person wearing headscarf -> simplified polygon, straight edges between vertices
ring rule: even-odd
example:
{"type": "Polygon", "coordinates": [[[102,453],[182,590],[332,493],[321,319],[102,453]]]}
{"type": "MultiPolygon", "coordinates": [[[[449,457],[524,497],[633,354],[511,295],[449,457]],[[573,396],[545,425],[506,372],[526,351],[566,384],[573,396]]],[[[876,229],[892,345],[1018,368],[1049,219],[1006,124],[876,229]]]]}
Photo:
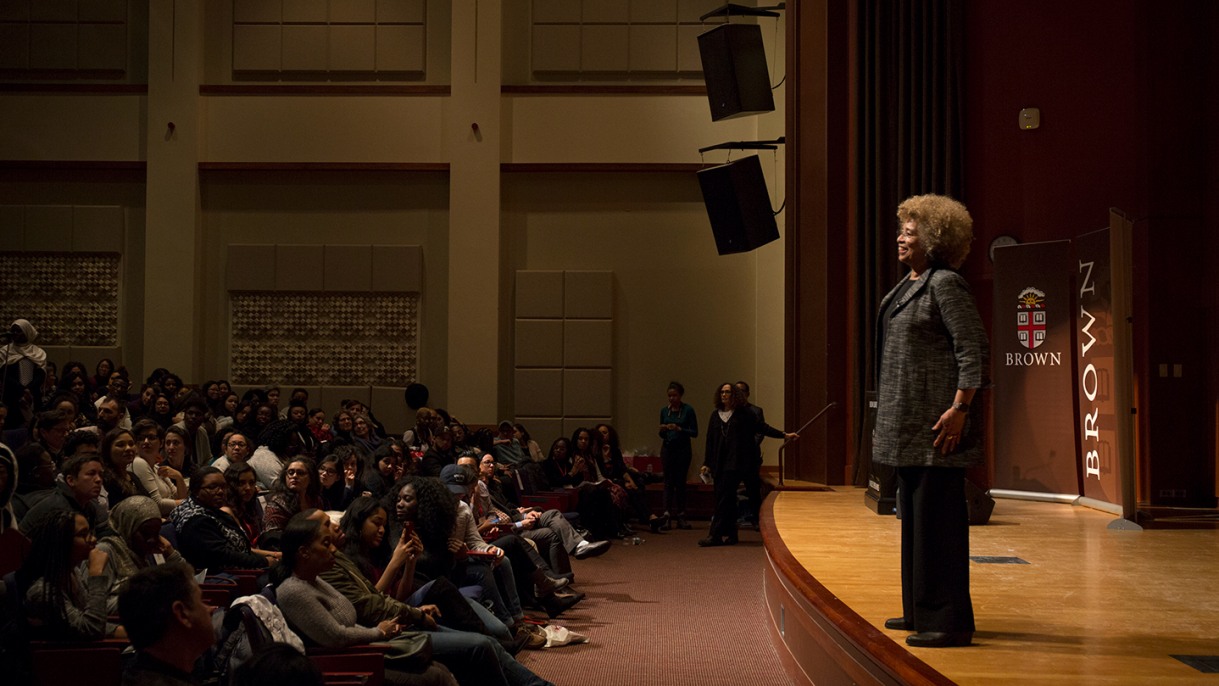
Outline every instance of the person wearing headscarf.
{"type": "Polygon", "coordinates": [[[161,534],[162,523],[159,504],[150,498],[134,494],[123,500],[110,511],[110,524],[116,533],[98,540],[97,547],[107,553],[106,573],[112,581],[108,603],[108,614],[116,614],[118,597],[122,584],[130,577],[142,569],[167,562],[184,562],[183,558],[161,534]]]}
{"type": "Polygon", "coordinates": [[[3,369],[3,403],[9,410],[4,422],[4,430],[12,430],[27,425],[36,412],[42,407],[42,387],[45,381],[47,357],[45,351],[33,343],[37,336],[37,331],[27,319],[17,319],[11,326],[8,333],[10,340],[0,351],[4,354],[3,369]]]}

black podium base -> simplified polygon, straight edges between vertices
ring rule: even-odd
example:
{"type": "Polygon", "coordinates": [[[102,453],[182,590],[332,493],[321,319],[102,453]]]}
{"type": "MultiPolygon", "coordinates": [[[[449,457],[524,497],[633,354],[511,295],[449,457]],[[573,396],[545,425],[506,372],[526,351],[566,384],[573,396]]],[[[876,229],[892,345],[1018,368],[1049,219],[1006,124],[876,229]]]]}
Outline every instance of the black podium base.
{"type": "Polygon", "coordinates": [[[871,510],[879,515],[886,515],[891,516],[896,514],[896,498],[891,496],[887,497],[882,496],[879,491],[869,488],[865,493],[865,505],[871,510]]]}

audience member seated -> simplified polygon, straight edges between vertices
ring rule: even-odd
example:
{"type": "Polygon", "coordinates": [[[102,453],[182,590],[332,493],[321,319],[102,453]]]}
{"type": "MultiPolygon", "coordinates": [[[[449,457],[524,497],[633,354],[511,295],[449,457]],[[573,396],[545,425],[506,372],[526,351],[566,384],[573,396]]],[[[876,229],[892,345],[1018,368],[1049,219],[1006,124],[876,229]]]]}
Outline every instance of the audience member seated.
{"type": "Polygon", "coordinates": [[[493,451],[496,461],[501,465],[508,467],[515,467],[527,463],[530,459],[525,449],[515,435],[513,422],[504,419],[498,426],[498,433],[493,443],[493,451]]]}
{"type": "Polygon", "coordinates": [[[180,471],[165,463],[165,457],[162,450],[164,439],[164,430],[153,420],[145,418],[137,420],[133,428],[138,453],[130,468],[140,493],[154,500],[160,509],[162,515],[166,515],[187,497],[186,480],[180,471]]]}
{"type": "Polygon", "coordinates": [[[256,547],[264,527],[264,511],[258,493],[257,477],[253,468],[246,463],[237,463],[228,467],[223,473],[228,487],[228,504],[222,509],[233,516],[240,525],[252,546],[256,547]]]}
{"type": "Polygon", "coordinates": [[[117,399],[109,397],[104,397],[99,399],[99,403],[96,407],[97,412],[94,424],[94,429],[99,435],[103,435],[117,428],[121,428],[120,421],[124,416],[121,408],[120,403],[117,399]]]}
{"type": "Polygon", "coordinates": [[[458,587],[479,586],[495,617],[520,641],[534,649],[545,645],[544,633],[525,622],[510,565],[495,565],[507,569],[500,573],[508,575],[507,592],[502,594],[490,561],[470,559],[462,537],[457,534],[458,519],[457,514],[458,500],[438,478],[406,476],[396,485],[395,516],[400,531],[414,531],[423,545],[423,551],[416,557],[415,584],[421,585],[435,579],[445,577],[458,587]]]}
{"type": "Polygon", "coordinates": [[[275,481],[266,502],[263,531],[261,539],[267,547],[279,548],[272,543],[277,539],[291,517],[302,511],[318,507],[321,503],[321,484],[316,464],[312,459],[305,457],[295,457],[284,466],[281,476],[275,481]]]}
{"type": "Polygon", "coordinates": [[[119,428],[110,431],[103,436],[101,444],[101,453],[103,468],[103,496],[107,510],[111,509],[128,496],[140,494],[133,475],[129,468],[136,458],[137,454],[134,436],[129,429],[119,428]]]}
{"type": "Polygon", "coordinates": [[[521,447],[527,456],[529,461],[534,463],[541,462],[545,457],[536,441],[533,440],[525,426],[520,423],[513,423],[513,436],[521,447]]]}
{"type": "Polygon", "coordinates": [[[533,508],[523,508],[509,500],[500,485],[494,458],[485,454],[478,464],[479,484],[476,494],[476,516],[483,518],[496,518],[496,523],[513,522],[513,531],[537,543],[540,552],[547,546],[555,550],[549,554],[551,568],[557,573],[566,574],[571,572],[568,555],[581,559],[592,557],[608,552],[610,545],[607,541],[590,542],[577,532],[563,513],[556,509],[552,509],[540,512],[533,508]]]}
{"type": "Polygon", "coordinates": [[[616,429],[607,424],[600,424],[595,427],[601,438],[598,468],[603,477],[624,489],[627,496],[624,503],[619,497],[614,502],[625,515],[634,514],[641,524],[647,524],[655,534],[669,522],[666,516],[653,514],[648,508],[645,490],[646,483],[641,473],[628,467],[623,458],[616,429]]]}
{"type": "Polygon", "coordinates": [[[169,522],[173,527],[181,553],[195,568],[216,571],[228,569],[253,569],[266,568],[274,562],[274,554],[260,554],[252,549],[250,542],[235,519],[221,509],[228,502],[228,487],[223,474],[215,468],[205,467],[196,471],[190,481],[190,497],[170,513],[169,522]]]}
{"type": "Polygon", "coordinates": [[[154,397],[151,409],[146,415],[146,417],[156,422],[164,429],[168,430],[173,424],[173,414],[171,397],[162,391],[157,393],[154,397]]]}
{"type": "Polygon", "coordinates": [[[18,479],[15,485],[15,492],[11,501],[14,513],[18,522],[25,518],[29,511],[43,499],[55,492],[57,469],[51,454],[42,446],[37,444],[28,444],[17,450],[15,455],[18,479]]]}
{"type": "Polygon", "coordinates": [[[359,447],[367,454],[374,454],[381,445],[383,441],[382,437],[377,435],[372,424],[371,420],[367,414],[353,412],[351,437],[353,444],[359,447]]]}
{"type": "Polygon", "coordinates": [[[406,632],[396,618],[386,619],[371,627],[358,625],[355,607],[319,575],[335,563],[335,548],[330,526],[311,519],[302,513],[290,519],[283,531],[282,541],[283,559],[272,571],[278,605],[289,624],[309,645],[338,648],[373,642],[388,642],[392,649],[386,656],[385,682],[392,684],[455,684],[449,671],[430,659],[430,639],[426,633],[406,632]]]}
{"type": "Polygon", "coordinates": [[[206,401],[199,394],[191,393],[179,403],[178,409],[182,416],[182,420],[174,425],[185,430],[188,439],[185,444],[186,450],[184,462],[187,473],[192,472],[199,467],[209,465],[213,459],[211,451],[211,438],[204,426],[205,421],[209,418],[209,411],[206,401]]]}
{"type": "Polygon", "coordinates": [[[106,574],[107,554],[95,547],[96,539],[88,520],[81,514],[60,510],[41,520],[31,537],[32,545],[30,553],[17,574],[18,591],[24,591],[26,617],[31,630],[31,637],[43,640],[76,641],[95,641],[110,636],[121,637],[125,635],[121,627],[107,622],[107,600],[112,581],[106,574]]]}
{"type": "Polygon", "coordinates": [[[108,555],[105,573],[111,580],[110,598],[107,611],[113,614],[116,610],[121,585],[130,577],[142,569],[168,562],[184,562],[183,558],[161,534],[162,522],[158,504],[148,497],[136,495],[127,498],[110,511],[110,523],[116,534],[104,537],[98,541],[97,548],[108,555]]]}
{"type": "MultiPolygon", "coordinates": [[[[18,528],[18,518],[12,506],[17,491],[19,470],[17,458],[7,446],[0,442],[0,576],[16,570],[22,563],[30,548],[29,540],[22,535],[18,528]]],[[[2,625],[5,612],[0,612],[0,625],[2,625]]],[[[33,446],[36,450],[41,451],[41,447],[33,446]]],[[[5,662],[0,659],[0,666],[5,662]]]]}
{"type": "Polygon", "coordinates": [[[109,378],[97,380],[95,388],[104,390],[104,395],[98,398],[94,403],[100,417],[102,404],[108,401],[114,401],[117,413],[115,421],[115,427],[107,427],[106,431],[116,428],[123,428],[128,430],[132,429],[132,418],[127,408],[129,384],[129,378],[126,368],[120,368],[109,372],[109,378]]]}
{"type": "Polygon", "coordinates": [[[364,470],[363,481],[364,489],[377,498],[382,498],[393,492],[394,485],[408,469],[405,463],[404,450],[397,441],[386,441],[376,452],[372,453],[364,470]]]}
{"type": "MultiPolygon", "coordinates": [[[[390,596],[361,573],[354,561],[341,551],[335,550],[335,565],[320,574],[322,578],[351,602],[356,610],[358,622],[369,626],[387,619],[395,619],[403,626],[430,633],[434,659],[451,669],[461,684],[499,683],[540,685],[546,682],[515,661],[495,639],[478,632],[481,623],[453,586],[441,579],[431,585],[442,583],[450,597],[463,604],[474,631],[448,628],[438,625],[444,613],[438,606],[427,602],[429,588],[420,590],[416,597],[408,597],[405,602],[390,596]]],[[[342,541],[343,533],[322,512],[306,513],[312,520],[330,528],[335,540],[342,541]]],[[[373,512],[374,518],[379,515],[384,519],[385,511],[378,507],[373,512]]],[[[376,505],[362,502],[357,506],[362,511],[376,505]]]]}
{"type": "Polygon", "coordinates": [[[258,446],[248,461],[257,473],[260,487],[265,490],[269,490],[278,478],[289,460],[300,454],[300,444],[295,425],[287,420],[276,420],[268,423],[262,430],[257,439],[258,446]]]}
{"type": "MultiPolygon", "coordinates": [[[[251,439],[239,430],[227,430],[227,436],[221,443],[222,453],[210,466],[225,471],[231,466],[247,463],[251,455],[251,439]]],[[[275,465],[279,464],[277,457],[274,461],[275,465]]]]}
{"type": "Polygon", "coordinates": [[[41,412],[36,415],[30,432],[30,442],[39,445],[45,450],[58,462],[62,457],[64,444],[68,435],[74,428],[70,413],[55,408],[45,412],[41,412]]]}
{"type": "Polygon", "coordinates": [[[458,455],[453,446],[453,432],[447,427],[442,427],[434,434],[430,448],[425,453],[418,466],[418,473],[422,476],[439,477],[442,469],[446,466],[456,463],[458,455]]]}
{"type": "Polygon", "coordinates": [[[328,511],[345,511],[356,498],[370,492],[365,490],[362,482],[363,470],[363,460],[357,447],[348,445],[343,445],[335,448],[334,452],[322,458],[318,465],[318,470],[321,487],[321,508],[328,511]]]}
{"type": "Polygon", "coordinates": [[[329,424],[326,423],[326,413],[320,408],[312,408],[308,410],[308,427],[319,447],[324,447],[332,441],[334,437],[329,424]]]}
{"type": "Polygon", "coordinates": [[[132,576],[125,585],[118,602],[119,616],[136,651],[136,658],[124,675],[123,686],[188,686],[198,683],[191,677],[195,663],[215,642],[210,608],[203,601],[201,591],[188,567],[180,562],[145,569],[132,576]]]}
{"type": "Polygon", "coordinates": [[[404,432],[402,440],[413,459],[421,458],[426,452],[430,446],[434,435],[444,425],[441,417],[436,411],[428,407],[421,407],[416,412],[416,423],[414,427],[404,432]]]}
{"type": "Polygon", "coordinates": [[[579,492],[578,509],[582,524],[598,539],[621,538],[634,534],[625,524],[623,513],[618,503],[627,503],[626,491],[605,477],[599,469],[600,435],[588,428],[581,427],[574,430],[570,443],[571,466],[566,481],[579,492]]]}
{"type": "MultiPolygon", "coordinates": [[[[20,523],[22,533],[29,537],[35,529],[39,528],[44,520],[60,512],[80,514],[89,522],[95,536],[105,536],[113,533],[108,522],[108,514],[97,501],[102,489],[102,463],[99,455],[82,450],[66,460],[61,469],[62,481],[57,482],[54,492],[47,496],[31,509],[20,523]]],[[[83,440],[78,446],[89,447],[83,440]]],[[[91,446],[96,450],[96,442],[91,446]]]]}

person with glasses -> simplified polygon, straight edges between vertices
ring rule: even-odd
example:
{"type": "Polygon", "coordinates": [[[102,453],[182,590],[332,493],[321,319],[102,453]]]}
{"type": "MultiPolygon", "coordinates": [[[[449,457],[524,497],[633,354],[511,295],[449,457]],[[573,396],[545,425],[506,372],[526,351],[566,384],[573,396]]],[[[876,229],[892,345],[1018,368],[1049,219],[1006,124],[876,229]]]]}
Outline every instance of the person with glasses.
{"type": "Polygon", "coordinates": [[[68,434],[73,428],[71,417],[68,413],[58,409],[39,413],[35,418],[31,426],[30,435],[32,442],[38,445],[48,452],[57,463],[62,461],[63,447],[68,434]]]}
{"type": "Polygon", "coordinates": [[[276,549],[279,537],[284,527],[292,516],[304,510],[319,507],[321,503],[321,482],[316,463],[310,458],[299,456],[291,459],[284,467],[280,476],[274,483],[266,502],[263,533],[259,540],[264,547],[276,549]]]}
{"type": "Polygon", "coordinates": [[[248,539],[235,519],[221,509],[226,505],[229,497],[229,488],[223,473],[213,467],[205,467],[196,471],[190,480],[190,496],[170,513],[169,522],[173,527],[181,554],[197,569],[221,570],[228,569],[259,569],[269,567],[277,557],[271,554],[261,555],[252,550],[248,539]]]}
{"type": "Polygon", "coordinates": [[[210,465],[223,471],[230,467],[246,463],[250,457],[251,449],[249,438],[243,433],[237,430],[233,430],[228,433],[221,446],[223,453],[210,465]]]}
{"type": "Polygon", "coordinates": [[[134,424],[133,431],[136,441],[137,455],[130,468],[139,490],[157,504],[162,516],[167,515],[187,497],[187,489],[184,477],[179,470],[167,464],[162,449],[164,441],[164,434],[159,424],[152,419],[141,419],[134,424]]]}
{"type": "MultiPolygon", "coordinates": [[[[744,471],[756,467],[758,447],[755,436],[759,434],[771,435],[778,432],[759,420],[754,413],[745,408],[745,396],[742,389],[731,383],[723,383],[718,387],[706,434],[705,459],[699,473],[712,476],[714,480],[715,506],[708,537],[699,540],[698,545],[704,547],[735,545],[738,541],[737,491],[742,482],[744,471]]],[[[786,442],[799,437],[793,433],[782,433],[786,442]]]]}

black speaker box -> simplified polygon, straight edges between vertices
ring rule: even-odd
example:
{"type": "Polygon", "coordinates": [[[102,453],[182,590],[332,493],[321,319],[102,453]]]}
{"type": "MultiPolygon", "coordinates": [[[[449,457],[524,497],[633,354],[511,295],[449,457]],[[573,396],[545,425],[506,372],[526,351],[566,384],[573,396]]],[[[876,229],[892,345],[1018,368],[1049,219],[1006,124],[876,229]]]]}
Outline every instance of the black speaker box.
{"type": "Polygon", "coordinates": [[[749,251],[777,239],[779,235],[759,159],[754,155],[722,165],[700,170],[697,175],[714,235],[718,253],[722,255],[749,251]]]}
{"type": "Polygon", "coordinates": [[[774,111],[774,103],[760,26],[756,24],[722,24],[698,36],[700,54],[713,121],[774,111]]]}

